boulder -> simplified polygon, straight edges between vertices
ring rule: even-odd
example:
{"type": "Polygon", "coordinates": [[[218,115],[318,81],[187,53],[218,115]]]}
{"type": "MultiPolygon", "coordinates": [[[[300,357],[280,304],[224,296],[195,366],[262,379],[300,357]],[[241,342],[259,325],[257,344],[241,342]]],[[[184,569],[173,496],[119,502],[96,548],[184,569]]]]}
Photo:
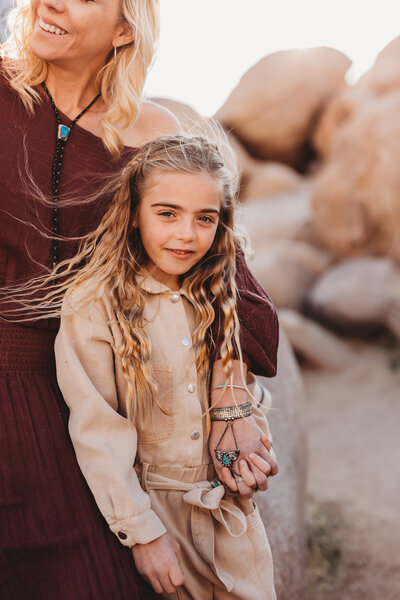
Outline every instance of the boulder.
{"type": "Polygon", "coordinates": [[[378,325],[387,327],[400,338],[400,266],[396,261],[386,258],[361,258],[346,261],[333,267],[323,274],[315,283],[308,294],[307,301],[308,311],[330,325],[339,329],[352,332],[362,329],[372,328],[378,325]]]}
{"type": "Polygon", "coordinates": [[[317,48],[286,50],[274,53],[263,58],[245,74],[226,102],[216,114],[216,118],[235,133],[254,157],[281,162],[297,167],[302,166],[308,157],[308,144],[315,120],[324,105],[337,90],[344,85],[344,76],[351,64],[349,58],[336,49],[321,47],[317,48]]]}
{"type": "Polygon", "coordinates": [[[320,368],[333,370],[342,369],[348,366],[355,357],[355,355],[348,344],[322,326],[293,310],[284,308],[279,310],[279,319],[280,325],[286,334],[293,348],[298,355],[313,365],[320,368]]]}
{"type": "Polygon", "coordinates": [[[371,100],[345,124],[337,133],[331,147],[330,158],[317,177],[312,195],[315,229],[320,240],[335,257],[342,258],[365,254],[381,254],[400,260],[400,93],[371,100]]]}
{"type": "Polygon", "coordinates": [[[306,184],[291,192],[267,198],[260,198],[242,206],[239,222],[248,231],[252,245],[256,253],[263,250],[264,245],[268,244],[271,240],[288,239],[295,239],[313,243],[316,241],[313,220],[313,212],[311,206],[311,199],[312,189],[310,184],[306,184]]]}
{"type": "Polygon", "coordinates": [[[292,168],[281,163],[255,160],[248,164],[246,175],[243,184],[240,199],[244,201],[252,200],[258,198],[290,192],[298,188],[303,182],[303,178],[292,168]]]}
{"type": "MultiPolygon", "coordinates": [[[[241,200],[247,200],[263,196],[291,191],[299,186],[302,182],[302,177],[293,169],[279,163],[267,162],[256,160],[251,156],[243,145],[231,132],[226,132],[230,144],[234,150],[237,158],[242,187],[241,200]]],[[[202,133],[213,135],[212,120],[202,116],[190,106],[175,100],[163,98],[153,98],[151,99],[171,111],[182,125],[184,131],[202,133]]]]}
{"type": "Polygon", "coordinates": [[[278,372],[276,378],[269,380],[263,378],[259,379],[271,393],[273,400],[273,407],[268,416],[279,464],[279,474],[270,480],[268,492],[256,494],[256,500],[266,528],[273,555],[276,593],[279,600],[304,600],[305,545],[306,547],[305,532],[304,500],[306,473],[306,447],[304,429],[302,423],[304,412],[304,404],[302,380],[295,358],[285,335],[282,331],[278,355],[278,372]]]}
{"type": "Polygon", "coordinates": [[[360,78],[356,85],[357,88],[373,95],[378,96],[400,92],[400,35],[389,43],[378,55],[372,68],[360,78]]]}
{"type": "Polygon", "coordinates": [[[323,109],[312,136],[312,145],[319,155],[325,158],[328,156],[332,141],[339,128],[354,115],[371,99],[381,96],[400,92],[400,36],[390,42],[379,54],[372,68],[360,78],[356,85],[339,90],[323,109]]]}
{"type": "Polygon", "coordinates": [[[318,156],[327,159],[330,153],[332,143],[338,130],[354,115],[363,108],[370,98],[370,94],[354,86],[344,88],[340,91],[327,103],[318,120],[312,135],[311,143],[318,156]]]}
{"type": "Polygon", "coordinates": [[[313,283],[328,267],[330,259],[326,252],[301,240],[274,240],[262,246],[262,250],[258,250],[250,263],[251,269],[259,282],[268,292],[277,307],[286,307],[298,310],[302,309],[306,297],[313,283]]]}

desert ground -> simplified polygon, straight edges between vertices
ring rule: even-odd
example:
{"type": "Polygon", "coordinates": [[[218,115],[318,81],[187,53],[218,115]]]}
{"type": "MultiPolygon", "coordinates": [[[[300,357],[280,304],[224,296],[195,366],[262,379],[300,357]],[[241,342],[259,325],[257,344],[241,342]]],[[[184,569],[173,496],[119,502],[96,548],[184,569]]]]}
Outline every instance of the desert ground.
{"type": "Polygon", "coordinates": [[[400,453],[399,425],[400,421],[400,348],[390,337],[369,343],[358,341],[350,342],[357,356],[346,368],[336,372],[318,370],[302,365],[305,388],[305,421],[308,440],[308,476],[307,489],[308,537],[307,600],[398,600],[400,596],[400,453]]]}

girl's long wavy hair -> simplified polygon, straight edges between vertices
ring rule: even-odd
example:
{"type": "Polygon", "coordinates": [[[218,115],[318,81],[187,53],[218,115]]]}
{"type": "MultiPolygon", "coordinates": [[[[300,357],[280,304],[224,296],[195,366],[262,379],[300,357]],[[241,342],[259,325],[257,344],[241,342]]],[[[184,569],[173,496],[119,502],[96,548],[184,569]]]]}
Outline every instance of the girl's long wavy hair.
{"type": "MultiPolygon", "coordinates": [[[[105,146],[114,156],[118,156],[123,148],[122,140],[118,132],[132,125],[138,117],[147,75],[154,58],[159,36],[159,0],[121,0],[121,15],[134,31],[134,42],[118,49],[115,60],[112,54],[98,75],[98,82],[103,100],[108,109],[101,121],[103,130],[102,139],[105,146]]],[[[33,28],[33,17],[30,4],[15,8],[10,17],[11,35],[1,49],[1,55],[8,58],[3,63],[4,71],[12,88],[17,91],[26,109],[33,115],[35,104],[42,99],[35,87],[47,79],[48,64],[33,53],[30,47],[30,40],[33,28]]]]}
{"type": "Polygon", "coordinates": [[[62,301],[68,291],[74,311],[107,295],[122,333],[123,341],[120,348],[115,349],[121,359],[122,369],[128,383],[128,416],[133,419],[139,418],[143,422],[149,410],[157,402],[157,392],[149,366],[151,343],[145,332],[144,308],[147,294],[141,285],[147,259],[138,228],[132,226],[137,219],[141,199],[152,182],[152,175],[167,171],[202,174],[208,174],[218,182],[221,192],[219,221],[212,246],[203,258],[184,277],[188,295],[195,309],[196,321],[193,337],[193,345],[197,370],[203,388],[201,397],[206,398],[209,383],[210,351],[213,344],[211,326],[217,311],[222,314],[223,340],[221,351],[224,372],[229,377],[235,352],[241,358],[239,335],[239,323],[236,308],[237,291],[235,282],[236,252],[242,237],[235,231],[234,218],[238,181],[234,156],[227,143],[220,146],[201,135],[189,136],[162,136],[145,144],[126,165],[116,181],[111,203],[98,228],[81,240],[79,251],[73,259],[60,263],[52,274],[32,281],[18,289],[11,290],[13,299],[25,306],[36,319],[60,315],[62,301]],[[29,294],[36,298],[37,292],[44,289],[44,293],[32,312],[32,305],[26,299],[29,294]]]}

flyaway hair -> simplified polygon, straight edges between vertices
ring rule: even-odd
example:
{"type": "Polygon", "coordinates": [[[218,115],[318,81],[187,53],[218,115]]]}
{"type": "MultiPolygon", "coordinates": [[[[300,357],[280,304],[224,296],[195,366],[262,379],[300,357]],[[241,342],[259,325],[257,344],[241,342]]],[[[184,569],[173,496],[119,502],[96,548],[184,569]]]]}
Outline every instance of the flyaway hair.
{"type": "Polygon", "coordinates": [[[237,192],[237,172],[232,151],[227,143],[221,146],[202,136],[164,136],[147,143],[138,150],[115,180],[111,203],[98,228],[81,240],[79,251],[73,259],[59,264],[51,274],[6,291],[20,306],[17,312],[29,309],[30,319],[58,316],[71,305],[75,311],[84,305],[95,302],[107,294],[123,336],[123,344],[117,349],[128,384],[129,417],[144,419],[149,408],[157,401],[155,385],[152,381],[148,362],[152,346],[145,332],[143,312],[146,295],[140,284],[148,258],[141,242],[139,230],[132,225],[136,221],[141,197],[151,183],[153,173],[162,178],[162,172],[207,173],[219,183],[221,198],[220,216],[213,244],[204,257],[184,277],[186,290],[195,309],[196,323],[193,335],[193,346],[198,374],[204,383],[204,390],[208,389],[210,347],[213,343],[211,328],[217,310],[222,316],[224,338],[220,352],[224,370],[228,378],[231,372],[235,352],[241,356],[239,338],[239,324],[236,308],[236,251],[240,244],[240,239],[234,228],[234,216],[237,192]]]}

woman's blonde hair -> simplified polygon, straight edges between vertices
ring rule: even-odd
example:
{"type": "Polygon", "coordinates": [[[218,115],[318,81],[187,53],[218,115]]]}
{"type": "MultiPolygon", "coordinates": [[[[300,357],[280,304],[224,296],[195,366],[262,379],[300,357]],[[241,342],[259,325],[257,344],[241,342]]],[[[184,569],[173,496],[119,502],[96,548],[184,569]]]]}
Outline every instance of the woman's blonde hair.
{"type": "MultiPolygon", "coordinates": [[[[154,58],[159,35],[159,0],[121,0],[121,12],[124,19],[132,28],[134,35],[134,42],[118,49],[115,59],[112,53],[107,62],[98,75],[98,82],[107,110],[101,121],[103,129],[102,138],[105,146],[115,157],[121,152],[123,145],[118,130],[122,130],[133,124],[138,117],[146,77],[154,58]]],[[[8,57],[3,63],[4,71],[12,88],[16,90],[28,111],[33,114],[35,103],[42,99],[35,87],[46,80],[49,65],[34,54],[29,46],[33,28],[33,19],[30,4],[15,9],[10,17],[11,35],[1,49],[2,55],[8,57]]]]}
{"type": "Polygon", "coordinates": [[[195,309],[196,319],[193,341],[197,371],[203,383],[203,399],[208,388],[210,353],[213,344],[211,326],[217,313],[222,315],[223,337],[221,357],[226,375],[230,375],[235,354],[241,355],[239,339],[239,324],[236,308],[236,251],[240,244],[240,238],[234,228],[234,213],[237,195],[238,181],[234,155],[227,142],[219,145],[200,135],[162,136],[141,147],[119,175],[111,203],[99,226],[81,241],[80,249],[74,259],[61,263],[52,275],[30,283],[30,287],[24,286],[21,293],[13,295],[14,299],[25,303],[26,292],[36,295],[39,288],[47,290],[38,307],[34,318],[59,316],[61,303],[67,291],[74,310],[100,299],[106,294],[109,298],[123,337],[123,344],[117,349],[128,385],[128,416],[143,420],[157,401],[156,387],[152,380],[149,365],[151,344],[144,330],[145,321],[143,316],[146,294],[140,285],[147,259],[138,230],[133,224],[137,219],[141,198],[151,184],[153,174],[170,171],[211,175],[220,186],[221,201],[219,222],[211,248],[202,259],[184,277],[188,295],[195,309]]]}

